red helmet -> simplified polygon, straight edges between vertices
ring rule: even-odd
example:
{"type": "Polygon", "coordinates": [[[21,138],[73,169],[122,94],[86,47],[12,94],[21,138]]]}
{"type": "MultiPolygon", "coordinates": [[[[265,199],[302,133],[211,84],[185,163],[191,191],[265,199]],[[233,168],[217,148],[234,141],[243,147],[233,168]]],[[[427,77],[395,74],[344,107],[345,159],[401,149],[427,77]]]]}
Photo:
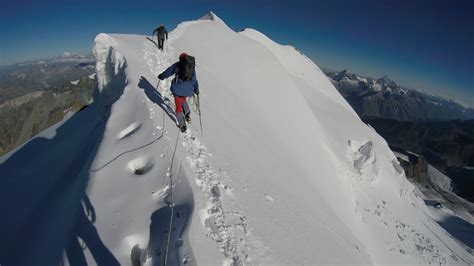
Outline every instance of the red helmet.
{"type": "Polygon", "coordinates": [[[188,54],[184,52],[180,54],[179,59],[181,59],[188,55],[188,54]]]}

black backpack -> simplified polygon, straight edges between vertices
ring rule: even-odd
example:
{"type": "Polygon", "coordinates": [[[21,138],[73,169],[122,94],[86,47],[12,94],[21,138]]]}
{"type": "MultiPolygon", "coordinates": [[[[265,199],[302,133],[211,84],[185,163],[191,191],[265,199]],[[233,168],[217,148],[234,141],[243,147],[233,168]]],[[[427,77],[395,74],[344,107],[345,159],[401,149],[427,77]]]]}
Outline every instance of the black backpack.
{"type": "Polygon", "coordinates": [[[166,31],[165,27],[159,27],[157,30],[158,35],[164,36],[166,31]]]}
{"type": "Polygon", "coordinates": [[[195,59],[193,56],[187,55],[182,57],[181,57],[179,62],[178,64],[179,68],[178,73],[178,79],[185,81],[188,81],[192,79],[195,69],[195,59]]]}

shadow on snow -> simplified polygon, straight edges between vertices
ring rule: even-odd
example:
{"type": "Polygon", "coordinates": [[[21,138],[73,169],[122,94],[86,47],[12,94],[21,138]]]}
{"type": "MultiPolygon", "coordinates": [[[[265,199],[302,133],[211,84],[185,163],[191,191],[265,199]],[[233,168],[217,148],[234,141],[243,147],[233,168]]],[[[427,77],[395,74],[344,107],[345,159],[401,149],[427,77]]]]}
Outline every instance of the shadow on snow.
{"type": "Polygon", "coordinates": [[[165,103],[165,99],[161,94],[145,77],[141,76],[138,86],[139,88],[143,89],[147,97],[153,102],[162,108],[170,119],[176,124],[177,123],[175,115],[175,113],[172,107],[165,103]]]}
{"type": "Polygon", "coordinates": [[[110,105],[118,99],[123,92],[126,77],[122,74],[110,83],[105,90],[113,90],[108,99],[98,98],[98,91],[94,92],[94,104],[75,114],[56,129],[55,135],[51,138],[40,136],[35,137],[12,153],[0,166],[0,194],[2,198],[0,205],[2,216],[0,220],[0,265],[63,265],[63,252],[65,252],[70,265],[86,265],[84,250],[77,238],[81,238],[99,265],[119,265],[117,260],[102,241],[95,226],[95,209],[85,193],[90,176],[89,170],[104,134],[106,123],[110,115],[110,105]],[[101,105],[96,102],[110,102],[101,105]]]}
{"type": "MultiPolygon", "coordinates": [[[[452,215],[441,221],[436,222],[442,227],[453,237],[470,248],[470,249],[474,249],[474,225],[456,216],[452,215]]],[[[432,207],[437,203],[437,201],[429,200],[425,200],[425,205],[432,207]]]]}

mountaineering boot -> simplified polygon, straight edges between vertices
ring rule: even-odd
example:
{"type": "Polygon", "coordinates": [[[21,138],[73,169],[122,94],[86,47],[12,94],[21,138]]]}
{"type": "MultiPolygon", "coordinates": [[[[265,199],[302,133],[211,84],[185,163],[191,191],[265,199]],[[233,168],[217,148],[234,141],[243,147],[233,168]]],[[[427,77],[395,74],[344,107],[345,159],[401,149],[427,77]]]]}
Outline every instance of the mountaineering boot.
{"type": "Polygon", "coordinates": [[[191,121],[190,112],[189,112],[185,114],[185,118],[186,122],[191,123],[191,121]]]}
{"type": "Polygon", "coordinates": [[[184,112],[179,112],[176,114],[177,122],[178,122],[177,125],[179,129],[180,127],[181,132],[185,132],[187,128],[186,126],[185,117],[183,113],[184,112]]]}

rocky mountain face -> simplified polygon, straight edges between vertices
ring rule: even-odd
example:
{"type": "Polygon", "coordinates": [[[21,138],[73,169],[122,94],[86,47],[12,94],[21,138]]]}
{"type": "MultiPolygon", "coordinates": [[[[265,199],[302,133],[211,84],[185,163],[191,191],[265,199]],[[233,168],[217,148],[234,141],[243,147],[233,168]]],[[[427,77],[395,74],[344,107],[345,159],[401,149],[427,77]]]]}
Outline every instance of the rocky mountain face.
{"type": "Polygon", "coordinates": [[[474,120],[460,120],[437,122],[404,122],[391,119],[387,119],[372,117],[363,117],[363,121],[367,123],[386,139],[388,143],[392,144],[409,151],[424,155],[428,161],[437,165],[445,167],[474,167],[474,120]]]}
{"type": "Polygon", "coordinates": [[[66,54],[62,56],[33,62],[28,62],[5,66],[0,66],[0,104],[4,102],[27,94],[32,92],[50,90],[58,87],[69,81],[74,81],[86,76],[91,75],[95,72],[94,59],[90,56],[72,55],[66,54]]]}
{"type": "Polygon", "coordinates": [[[92,102],[92,92],[95,85],[95,60],[92,56],[72,55],[67,52],[60,56],[47,59],[21,63],[0,67],[0,118],[2,122],[0,126],[0,156],[20,145],[41,131],[60,121],[70,112],[75,112],[92,102]]]}
{"type": "Polygon", "coordinates": [[[460,196],[472,202],[474,201],[474,130],[474,109],[465,107],[453,101],[423,93],[415,90],[403,88],[386,76],[376,79],[365,77],[344,70],[339,72],[325,71],[330,80],[363,120],[384,137],[394,150],[414,152],[421,155],[408,161],[402,161],[401,165],[409,178],[422,186],[426,185],[428,173],[427,164],[435,166],[452,180],[458,189],[456,193],[460,196]]]}
{"type": "Polygon", "coordinates": [[[474,109],[465,107],[453,101],[439,97],[430,95],[411,89],[403,88],[386,76],[376,79],[365,77],[350,73],[346,69],[340,72],[324,71],[330,80],[349,103],[360,116],[366,116],[393,119],[401,121],[415,121],[419,122],[440,121],[459,119],[474,119],[474,109]]]}
{"type": "Polygon", "coordinates": [[[362,120],[375,129],[380,135],[384,137],[394,151],[409,151],[414,152],[420,155],[412,158],[407,162],[401,161],[401,165],[404,169],[407,176],[412,179],[423,185],[426,185],[427,169],[427,163],[435,166],[452,180],[457,188],[456,194],[471,202],[474,202],[474,120],[459,120],[436,122],[411,122],[373,117],[363,117],[362,120]]]}
{"type": "Polygon", "coordinates": [[[9,100],[0,104],[0,119],[2,122],[0,125],[0,156],[20,145],[41,131],[62,120],[69,112],[77,112],[92,102],[92,93],[95,86],[95,79],[91,77],[86,76],[72,83],[68,81],[61,85],[51,90],[42,90],[31,92],[9,100]]]}
{"type": "Polygon", "coordinates": [[[428,182],[428,164],[424,157],[422,156],[411,156],[410,161],[400,160],[400,164],[404,170],[407,177],[422,185],[426,185],[428,182]]]}

